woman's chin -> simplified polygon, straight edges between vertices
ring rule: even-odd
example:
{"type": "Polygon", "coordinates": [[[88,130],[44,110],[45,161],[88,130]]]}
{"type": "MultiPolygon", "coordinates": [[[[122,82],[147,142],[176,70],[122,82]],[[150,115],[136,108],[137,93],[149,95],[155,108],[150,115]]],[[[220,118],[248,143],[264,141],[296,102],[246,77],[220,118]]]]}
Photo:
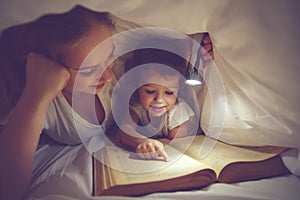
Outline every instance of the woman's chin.
{"type": "Polygon", "coordinates": [[[103,88],[96,88],[95,90],[95,94],[97,94],[102,91],[103,88]]]}
{"type": "Polygon", "coordinates": [[[92,86],[91,89],[91,93],[96,94],[97,94],[102,91],[102,90],[104,86],[105,85],[99,85],[95,86],[92,86]]]}

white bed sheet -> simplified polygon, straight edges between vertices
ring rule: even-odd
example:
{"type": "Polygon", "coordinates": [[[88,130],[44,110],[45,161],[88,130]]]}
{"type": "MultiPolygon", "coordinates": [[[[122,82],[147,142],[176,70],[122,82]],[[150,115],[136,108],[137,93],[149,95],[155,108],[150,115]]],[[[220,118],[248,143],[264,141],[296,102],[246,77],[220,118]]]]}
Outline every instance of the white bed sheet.
{"type": "MultiPolygon", "coordinates": [[[[14,0],[2,0],[0,8],[0,31],[12,25],[28,22],[46,13],[58,13],[66,11],[79,4],[98,11],[108,11],[121,18],[141,25],[168,28],[188,34],[200,32],[209,32],[212,39],[216,65],[222,77],[226,94],[225,113],[223,131],[219,138],[230,143],[261,145],[266,144],[300,148],[300,105],[299,74],[300,76],[299,59],[300,45],[299,41],[300,31],[298,19],[300,18],[300,2],[296,0],[266,0],[262,1],[216,0],[207,1],[203,0],[177,1],[168,0],[151,2],[143,0],[109,0],[87,1],[82,0],[70,1],[66,0],[45,2],[37,0],[20,1],[14,0]]],[[[210,103],[210,99],[207,94],[204,98],[204,109],[202,110],[201,127],[208,134],[208,128],[211,123],[211,108],[215,106],[210,103]]],[[[300,176],[300,170],[294,168],[293,172],[298,172],[300,176]]]]}

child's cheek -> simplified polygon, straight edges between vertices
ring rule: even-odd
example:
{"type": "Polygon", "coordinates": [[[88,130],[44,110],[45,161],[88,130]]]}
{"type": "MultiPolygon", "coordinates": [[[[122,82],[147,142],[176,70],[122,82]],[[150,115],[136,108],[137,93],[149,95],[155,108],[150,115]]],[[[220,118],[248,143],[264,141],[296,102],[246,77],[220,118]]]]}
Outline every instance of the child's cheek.
{"type": "Polygon", "coordinates": [[[171,97],[169,101],[171,103],[169,103],[171,106],[172,108],[176,103],[176,97],[171,97]]]}

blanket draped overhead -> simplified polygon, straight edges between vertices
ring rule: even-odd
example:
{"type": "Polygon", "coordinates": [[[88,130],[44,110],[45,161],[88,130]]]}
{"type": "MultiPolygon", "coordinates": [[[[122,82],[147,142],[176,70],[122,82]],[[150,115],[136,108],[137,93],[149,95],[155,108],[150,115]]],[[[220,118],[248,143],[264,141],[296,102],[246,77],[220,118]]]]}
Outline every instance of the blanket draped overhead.
{"type": "MultiPolygon", "coordinates": [[[[300,17],[300,3],[296,0],[258,1],[217,0],[207,1],[203,0],[179,1],[166,0],[162,1],[125,0],[71,1],[66,0],[58,1],[42,1],[34,0],[20,1],[2,0],[0,8],[0,30],[19,24],[31,21],[46,13],[59,13],[68,11],[77,3],[93,10],[110,12],[114,15],[125,20],[144,26],[164,27],[188,34],[200,32],[209,32],[214,46],[215,64],[221,75],[224,85],[226,98],[225,107],[225,117],[222,132],[220,139],[232,143],[255,145],[273,144],[291,147],[300,147],[300,92],[298,88],[300,71],[300,61],[299,57],[300,47],[299,37],[300,33],[299,21],[300,17]]],[[[206,94],[201,115],[201,125],[204,131],[208,132],[211,114],[210,109],[214,106],[208,92],[206,94]]]]}

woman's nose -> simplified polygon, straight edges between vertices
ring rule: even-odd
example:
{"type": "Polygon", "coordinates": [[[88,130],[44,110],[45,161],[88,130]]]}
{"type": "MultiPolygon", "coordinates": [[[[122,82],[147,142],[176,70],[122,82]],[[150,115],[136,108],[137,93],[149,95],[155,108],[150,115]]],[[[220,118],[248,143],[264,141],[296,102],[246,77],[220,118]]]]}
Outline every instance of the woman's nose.
{"type": "Polygon", "coordinates": [[[109,69],[106,69],[103,73],[100,79],[101,80],[105,82],[111,82],[113,78],[112,73],[109,69]]]}

